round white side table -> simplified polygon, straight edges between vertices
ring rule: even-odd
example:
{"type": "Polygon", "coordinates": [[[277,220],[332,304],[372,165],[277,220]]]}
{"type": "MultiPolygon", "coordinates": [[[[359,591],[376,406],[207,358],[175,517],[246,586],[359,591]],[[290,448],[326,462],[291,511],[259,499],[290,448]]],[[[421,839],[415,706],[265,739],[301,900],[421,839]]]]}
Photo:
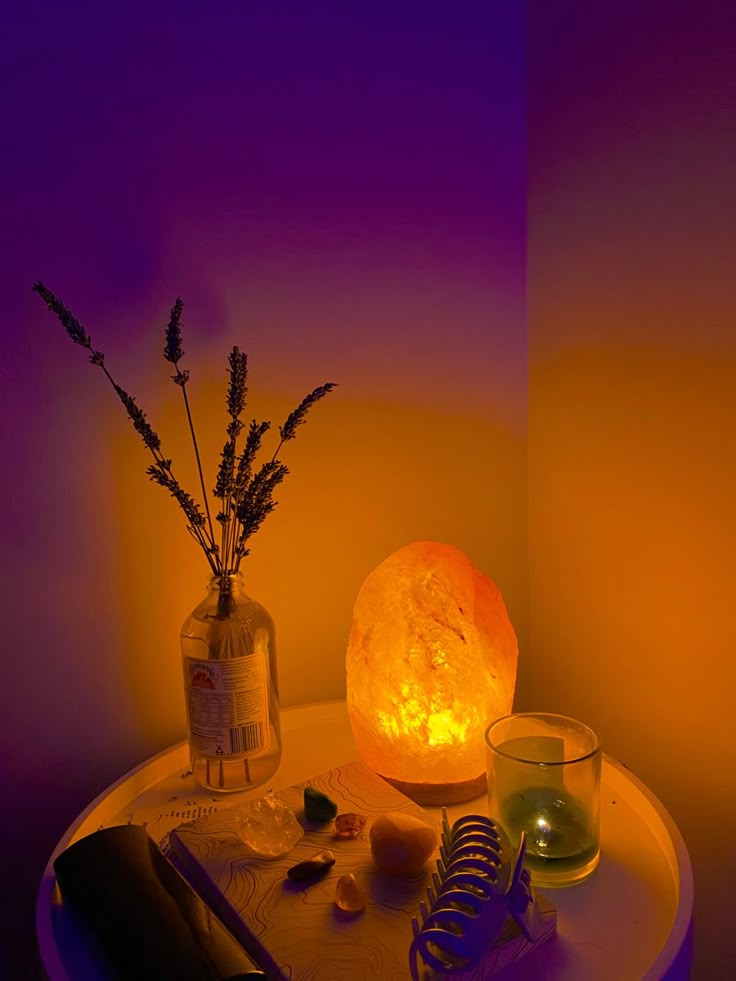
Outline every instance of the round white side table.
{"type": "MultiPolygon", "coordinates": [[[[558,936],[497,976],[505,981],[630,981],[689,978],[694,885],[691,864],[683,838],[665,808],[623,764],[604,756],[601,792],[601,861],[595,874],[583,884],[547,893],[558,911],[558,936]]],[[[94,967],[75,933],[74,923],[62,904],[54,880],[53,861],[69,844],[102,827],[130,823],[144,824],[157,842],[176,826],[199,815],[263,794],[265,787],[242,794],[218,795],[198,787],[188,772],[188,744],[180,743],[134,768],[96,798],[64,833],[49,861],[39,887],[36,914],[37,937],[42,961],[50,981],[94,981],[94,967]]],[[[277,790],[358,757],[343,700],[295,707],[282,711],[283,762],[270,784],[277,790]]],[[[486,811],[485,797],[449,810],[452,819],[465,811],[486,811]]]]}

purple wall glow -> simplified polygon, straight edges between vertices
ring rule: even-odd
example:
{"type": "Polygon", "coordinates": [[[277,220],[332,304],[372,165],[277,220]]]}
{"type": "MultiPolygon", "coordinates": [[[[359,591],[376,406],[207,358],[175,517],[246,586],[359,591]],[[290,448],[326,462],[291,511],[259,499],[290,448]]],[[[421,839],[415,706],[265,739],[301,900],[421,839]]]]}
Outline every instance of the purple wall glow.
{"type": "Polygon", "coordinates": [[[353,600],[364,576],[391,550],[417,537],[451,541],[500,583],[523,644],[526,618],[526,384],[524,318],[525,180],[522,13],[516,5],[420,3],[152,3],[139,10],[30,1],[5,14],[2,77],[3,349],[2,353],[5,654],[14,683],[1,689],[2,768],[15,819],[0,856],[16,892],[4,915],[0,965],[27,977],[33,894],[45,860],[63,830],[90,798],[127,768],[183,735],[177,636],[181,620],[202,595],[206,570],[167,497],[146,481],[144,454],[103,383],[29,291],[40,277],[74,309],[119,376],[156,423],[175,461],[188,455],[178,405],[162,358],[160,328],[176,295],[185,300],[185,345],[202,435],[213,465],[223,429],[224,364],[233,343],[249,352],[253,414],[279,421],[305,391],[329,377],[342,386],[295,443],[280,508],[259,533],[247,579],[279,624],[282,691],[285,704],[342,695],[344,653],[353,600]]]}

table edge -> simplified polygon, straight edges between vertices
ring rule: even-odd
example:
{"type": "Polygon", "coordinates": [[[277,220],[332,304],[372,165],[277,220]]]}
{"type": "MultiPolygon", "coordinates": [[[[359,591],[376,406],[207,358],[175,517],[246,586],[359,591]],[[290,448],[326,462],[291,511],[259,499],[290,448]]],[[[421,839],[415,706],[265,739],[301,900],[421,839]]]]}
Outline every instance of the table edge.
{"type": "Polygon", "coordinates": [[[677,906],[672,928],[654,963],[643,981],[661,981],[674,966],[687,942],[692,928],[694,904],[694,878],[691,860],[685,840],[677,824],[659,798],[622,762],[606,754],[605,759],[609,766],[633,785],[649,804],[664,828],[672,848],[671,855],[667,856],[672,868],[673,878],[678,887],[677,906]]]}

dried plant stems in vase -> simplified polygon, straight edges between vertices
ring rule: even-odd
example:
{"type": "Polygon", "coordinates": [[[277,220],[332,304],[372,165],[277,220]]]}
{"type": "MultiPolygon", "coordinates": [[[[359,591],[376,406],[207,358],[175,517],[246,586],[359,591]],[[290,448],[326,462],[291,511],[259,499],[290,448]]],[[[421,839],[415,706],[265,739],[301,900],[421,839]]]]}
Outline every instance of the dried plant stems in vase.
{"type": "Polygon", "coordinates": [[[33,288],[64,327],[72,341],[88,350],[91,363],[101,368],[154,460],[146,470],[151,480],[165,488],[178,503],[185,516],[187,530],[201,548],[212,573],[206,597],[183,623],[181,645],[191,762],[194,775],[204,787],[222,792],[243,790],[260,785],[274,775],[281,758],[277,661],[274,624],[268,612],[245,592],[240,566],[250,550],[248,543],[275,506],[274,492],[289,470],[278,458],[284,444],[294,438],[312,406],[336,387],[331,381],[309,392],[279,428],[279,441],[271,457],[257,464],[270,422],[252,420],[246,428],[241,418],[247,402],[247,355],[234,346],[228,358],[229,381],[226,404],[229,420],[212,497],[219,506],[213,521],[187,389],[190,371],[182,369],[182,301],[177,298],[165,328],[164,358],[175,368],[172,379],[181,391],[196,461],[203,507],[181,486],[155,432],[135,399],[119,386],[108,369],[102,352],[93,347],[91,338],[70,310],[40,281],[33,288]]]}

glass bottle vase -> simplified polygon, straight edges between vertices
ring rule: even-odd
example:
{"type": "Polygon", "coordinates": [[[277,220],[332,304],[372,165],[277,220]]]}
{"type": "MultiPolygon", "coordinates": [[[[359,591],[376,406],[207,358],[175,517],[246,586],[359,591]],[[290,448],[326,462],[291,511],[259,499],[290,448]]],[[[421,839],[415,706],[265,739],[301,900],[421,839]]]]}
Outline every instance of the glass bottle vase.
{"type": "Polygon", "coordinates": [[[240,573],[212,577],[206,596],[185,621],[181,634],[181,643],[191,766],[194,777],[204,788],[219,792],[243,791],[264,784],[275,772],[281,760],[280,716],[274,624],[271,616],[261,605],[246,594],[240,573]]]}

